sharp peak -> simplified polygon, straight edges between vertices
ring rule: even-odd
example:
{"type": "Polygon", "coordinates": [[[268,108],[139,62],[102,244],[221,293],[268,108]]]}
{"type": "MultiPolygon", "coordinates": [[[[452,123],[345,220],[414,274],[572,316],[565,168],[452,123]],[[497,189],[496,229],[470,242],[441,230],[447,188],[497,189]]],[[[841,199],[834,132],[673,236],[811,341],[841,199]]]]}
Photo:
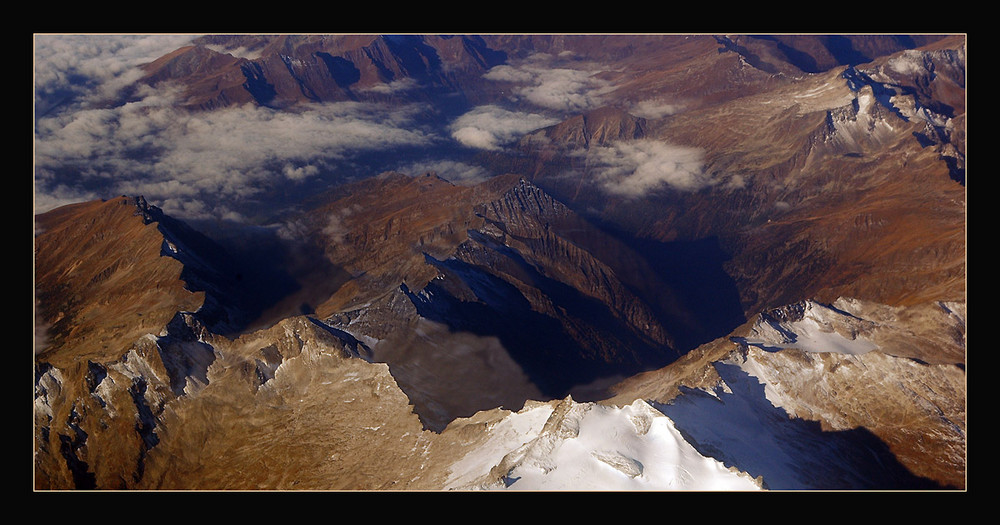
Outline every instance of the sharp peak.
{"type": "Polygon", "coordinates": [[[110,202],[119,202],[124,205],[133,205],[136,209],[136,214],[142,217],[145,224],[162,221],[165,216],[164,212],[159,208],[151,204],[141,195],[134,196],[122,195],[113,199],[109,199],[110,202]]]}
{"type": "Polygon", "coordinates": [[[492,187],[497,190],[506,191],[528,187],[542,190],[532,183],[530,179],[522,175],[514,173],[508,173],[492,177],[480,185],[492,187]]]}

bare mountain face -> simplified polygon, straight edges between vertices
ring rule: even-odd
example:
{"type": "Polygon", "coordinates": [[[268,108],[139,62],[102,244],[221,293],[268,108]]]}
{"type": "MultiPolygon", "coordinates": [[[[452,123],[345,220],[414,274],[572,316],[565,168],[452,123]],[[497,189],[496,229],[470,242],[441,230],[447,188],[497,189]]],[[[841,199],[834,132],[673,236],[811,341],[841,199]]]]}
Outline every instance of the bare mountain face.
{"type": "Polygon", "coordinates": [[[315,307],[315,316],[368,342],[379,360],[386,361],[403,388],[412,394],[416,409],[432,428],[440,429],[452,419],[496,406],[518,409],[531,395],[561,398],[574,386],[661,366],[680,355],[670,332],[694,321],[670,288],[638,253],[590,224],[537,187],[516,176],[501,176],[475,186],[457,186],[430,174],[417,177],[389,173],[345,187],[332,203],[305,212],[297,227],[324,247],[327,260],[352,276],[327,300],[315,307]],[[456,373],[456,367],[463,370],[481,359],[484,367],[478,372],[456,373]],[[509,376],[493,370],[491,362],[506,362],[509,376]],[[487,382],[496,382],[495,388],[481,388],[487,382]],[[498,404],[491,396],[499,396],[507,401],[498,404]],[[446,391],[460,391],[463,395],[444,395],[446,391]],[[467,355],[479,345],[485,350],[467,355]]]}
{"type": "Polygon", "coordinates": [[[291,107],[304,102],[324,102],[350,100],[385,100],[400,96],[382,87],[393,82],[416,83],[409,96],[439,98],[446,93],[453,93],[456,82],[472,82],[491,67],[504,62],[505,52],[489,48],[483,38],[471,36],[437,37],[363,35],[303,36],[281,35],[277,36],[207,36],[197,39],[194,45],[179,49],[145,66],[146,75],[143,82],[152,85],[169,82],[183,86],[188,107],[207,110],[246,103],[277,107],[291,107]],[[248,57],[231,55],[238,51],[248,57]]]}
{"type": "Polygon", "coordinates": [[[459,153],[491,174],[481,182],[451,182],[431,173],[399,173],[380,169],[396,152],[380,154],[368,177],[281,195],[295,206],[261,212],[295,235],[278,238],[261,226],[202,234],[137,197],[75,204],[35,216],[36,350],[35,391],[35,488],[428,490],[502,487],[530,456],[557,445],[505,439],[506,453],[474,463],[475,450],[496,449],[500,431],[538,411],[552,414],[539,436],[574,438],[572,413],[597,405],[627,407],[640,400],[669,418],[696,450],[770,489],[896,489],[965,488],[965,238],[965,37],[843,36],[656,36],[495,35],[483,36],[205,36],[144,66],[143,86],[183,92],[183,108],[204,113],[245,104],[292,112],[328,102],[433,103],[427,119],[446,119],[479,104],[526,104],[539,90],[513,95],[514,65],[556,55],[574,63],[614,64],[587,78],[602,82],[601,106],[575,109],[562,120],[527,131],[504,148],[459,153]]]}

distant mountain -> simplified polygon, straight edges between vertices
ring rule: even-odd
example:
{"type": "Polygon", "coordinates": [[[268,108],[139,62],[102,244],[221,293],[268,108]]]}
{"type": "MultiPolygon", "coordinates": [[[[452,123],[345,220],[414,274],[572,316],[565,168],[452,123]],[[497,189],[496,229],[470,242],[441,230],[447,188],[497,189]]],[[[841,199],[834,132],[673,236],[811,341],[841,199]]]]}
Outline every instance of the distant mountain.
{"type": "MultiPolygon", "coordinates": [[[[588,150],[567,130],[582,130],[591,117],[582,115],[547,129],[528,136],[517,154],[490,159],[507,169],[530,174],[531,181],[594,222],[643,244],[716,241],[727,257],[724,270],[736,281],[746,315],[795,301],[804,296],[819,296],[831,301],[844,294],[894,304],[911,304],[942,297],[955,301],[964,296],[964,101],[956,95],[964,84],[962,48],[945,46],[955,40],[941,40],[926,50],[914,50],[881,58],[866,65],[793,78],[777,75],[770,89],[680,112],[644,122],[642,137],[621,138],[588,150]],[[934,289],[912,285],[917,272],[936,284],[934,289]],[[620,177],[616,163],[629,160],[632,177],[620,177]],[[930,101],[932,91],[952,101],[944,105],[930,101]],[[552,147],[560,143],[577,147],[554,154],[552,147]],[[684,144],[685,148],[670,148],[662,144],[684,144]]],[[[746,63],[738,68],[756,76],[762,72],[746,63]]]]}
{"type": "Polygon", "coordinates": [[[444,91],[453,92],[456,83],[472,82],[487,69],[504,61],[505,53],[488,47],[481,37],[471,36],[299,35],[247,35],[236,37],[207,35],[196,40],[193,45],[179,49],[146,65],[143,82],[155,86],[166,81],[184,86],[187,107],[207,110],[246,103],[275,107],[288,107],[305,102],[323,102],[353,100],[385,100],[399,95],[386,88],[395,82],[406,91],[405,98],[439,97],[444,91]]]}
{"type": "Polygon", "coordinates": [[[646,120],[629,114],[619,108],[604,107],[574,117],[557,125],[551,126],[525,136],[519,141],[526,146],[539,145],[546,146],[551,145],[566,148],[588,148],[592,145],[597,146],[606,146],[617,142],[644,138],[646,133],[646,120]]]}
{"type": "Polygon", "coordinates": [[[718,37],[707,35],[508,35],[452,35],[207,35],[146,65],[144,82],[154,86],[168,81],[185,87],[188,107],[209,109],[251,102],[266,106],[289,107],[298,103],[345,100],[387,100],[390,96],[425,100],[428,95],[463,92],[471,103],[486,103],[497,99],[496,87],[482,81],[481,75],[492,67],[537,53],[575,56],[623,64],[621,75],[631,75],[628,91],[651,89],[651,81],[662,91],[667,83],[680,99],[691,99],[687,92],[724,90],[729,83],[706,75],[719,75],[720,68],[706,69],[702,54],[709,49],[724,59],[723,51],[730,51],[761,73],[756,79],[744,78],[740,82],[773,87],[772,77],[825,72],[839,66],[851,66],[942,40],[943,36],[866,35],[849,36],[825,35],[718,37]],[[381,89],[393,83],[412,83],[414,88],[404,93],[381,89]]]}

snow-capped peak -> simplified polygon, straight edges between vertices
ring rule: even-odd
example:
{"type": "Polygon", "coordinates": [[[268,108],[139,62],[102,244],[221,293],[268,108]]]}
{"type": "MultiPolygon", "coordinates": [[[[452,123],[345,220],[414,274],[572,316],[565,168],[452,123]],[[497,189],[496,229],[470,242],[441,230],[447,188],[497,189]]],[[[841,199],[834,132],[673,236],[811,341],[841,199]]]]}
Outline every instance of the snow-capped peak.
{"type": "Polygon", "coordinates": [[[737,342],[765,349],[795,348],[810,352],[832,352],[846,354],[863,354],[875,349],[877,345],[866,336],[874,326],[872,322],[861,319],[831,305],[825,305],[811,301],[803,301],[798,303],[763,313],[755,324],[749,337],[741,339],[737,342]]]}
{"type": "Polygon", "coordinates": [[[640,399],[621,408],[593,403],[578,403],[567,397],[554,407],[544,405],[527,408],[502,420],[490,430],[491,438],[488,443],[472,451],[453,467],[453,472],[464,472],[461,478],[453,477],[449,489],[614,491],[661,490],[754,491],[762,487],[747,474],[728,468],[718,460],[702,455],[683,437],[669,418],[640,399]]]}

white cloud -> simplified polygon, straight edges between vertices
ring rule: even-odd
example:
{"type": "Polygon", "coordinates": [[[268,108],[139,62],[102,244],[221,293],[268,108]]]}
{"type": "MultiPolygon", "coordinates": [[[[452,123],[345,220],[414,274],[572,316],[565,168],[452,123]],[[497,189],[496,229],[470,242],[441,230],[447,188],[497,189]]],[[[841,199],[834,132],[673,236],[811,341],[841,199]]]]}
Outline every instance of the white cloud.
{"type": "Polygon", "coordinates": [[[491,80],[503,82],[522,83],[534,83],[537,75],[533,69],[523,69],[511,65],[503,64],[492,68],[484,74],[484,78],[491,80]]]}
{"type": "Polygon", "coordinates": [[[65,205],[88,200],[94,200],[104,197],[92,192],[82,191],[69,188],[64,185],[57,185],[42,192],[36,191],[34,197],[34,213],[40,213],[65,205]]]}
{"type": "Polygon", "coordinates": [[[413,176],[419,176],[431,172],[454,184],[466,186],[478,184],[490,178],[490,173],[482,167],[468,164],[458,161],[442,159],[437,159],[411,163],[407,165],[397,167],[395,171],[413,176]]]}
{"type": "Polygon", "coordinates": [[[290,163],[286,163],[282,169],[282,173],[289,179],[295,181],[301,181],[318,174],[320,170],[315,166],[311,165],[299,166],[298,167],[290,163]]]}
{"type": "Polygon", "coordinates": [[[704,171],[703,151],[697,148],[675,145],[652,140],[615,143],[611,146],[591,148],[586,154],[588,167],[592,176],[606,192],[629,197],[638,197],[665,187],[683,191],[695,191],[716,184],[704,171]]]}
{"type": "Polygon", "coordinates": [[[233,57],[242,58],[249,60],[256,60],[262,56],[262,48],[250,49],[244,46],[232,47],[210,44],[204,46],[213,51],[220,53],[232,55],[233,57]]]}
{"type": "Polygon", "coordinates": [[[133,83],[142,74],[137,66],[150,62],[163,55],[189,43],[193,37],[187,35],[35,35],[34,40],[34,81],[36,96],[36,112],[45,113],[58,104],[73,103],[85,103],[114,99],[123,88],[133,83]]]}
{"type": "Polygon", "coordinates": [[[586,68],[575,68],[563,67],[547,55],[534,57],[518,65],[502,65],[494,67],[483,76],[490,80],[513,83],[513,96],[517,99],[528,102],[542,108],[567,112],[577,112],[592,109],[603,105],[602,94],[610,88],[610,84],[597,76],[603,69],[589,64],[586,68]]]}
{"type": "Polygon", "coordinates": [[[387,83],[379,83],[365,89],[366,91],[375,93],[386,94],[391,94],[403,92],[419,88],[417,81],[411,78],[402,78],[404,79],[397,80],[387,83]]]}
{"type": "Polygon", "coordinates": [[[349,227],[344,222],[352,215],[362,208],[358,205],[352,205],[332,212],[328,215],[326,224],[322,230],[331,242],[341,242],[346,234],[349,232],[349,227]]]}
{"type": "Polygon", "coordinates": [[[636,104],[630,109],[630,113],[639,117],[650,119],[656,119],[675,114],[683,110],[681,105],[660,100],[644,100],[636,104]]]}
{"type": "MultiPolygon", "coordinates": [[[[422,128],[416,120],[430,111],[424,106],[393,107],[349,102],[315,105],[285,112],[248,105],[195,114],[175,108],[178,93],[162,85],[154,89],[134,83],[142,73],[137,67],[191,42],[190,36],[40,35],[35,37],[35,169],[36,207],[47,207],[62,203],[123,194],[140,194],[169,212],[184,216],[234,214],[239,202],[276,185],[301,183],[349,162],[354,154],[386,150],[399,146],[429,146],[442,138],[422,128]],[[129,85],[131,102],[121,105],[119,93],[129,85]],[[202,202],[228,201],[232,206],[203,206],[202,202]]],[[[405,81],[392,87],[407,88],[405,81]]]]}
{"type": "Polygon", "coordinates": [[[478,149],[495,150],[529,132],[557,123],[558,120],[537,114],[510,111],[497,106],[489,105],[479,107],[457,118],[450,126],[453,138],[464,145],[478,149]]]}
{"type": "Polygon", "coordinates": [[[403,146],[428,145],[438,139],[413,123],[417,108],[389,108],[350,102],[310,106],[298,112],[284,112],[249,105],[201,113],[191,113],[172,107],[170,98],[160,95],[110,109],[86,109],[55,113],[37,120],[35,148],[36,187],[41,194],[58,184],[66,188],[103,186],[107,195],[142,194],[152,201],[163,200],[165,211],[189,214],[201,211],[211,213],[213,209],[189,205],[179,206],[179,198],[244,199],[276,184],[303,181],[355,153],[403,146]]]}

